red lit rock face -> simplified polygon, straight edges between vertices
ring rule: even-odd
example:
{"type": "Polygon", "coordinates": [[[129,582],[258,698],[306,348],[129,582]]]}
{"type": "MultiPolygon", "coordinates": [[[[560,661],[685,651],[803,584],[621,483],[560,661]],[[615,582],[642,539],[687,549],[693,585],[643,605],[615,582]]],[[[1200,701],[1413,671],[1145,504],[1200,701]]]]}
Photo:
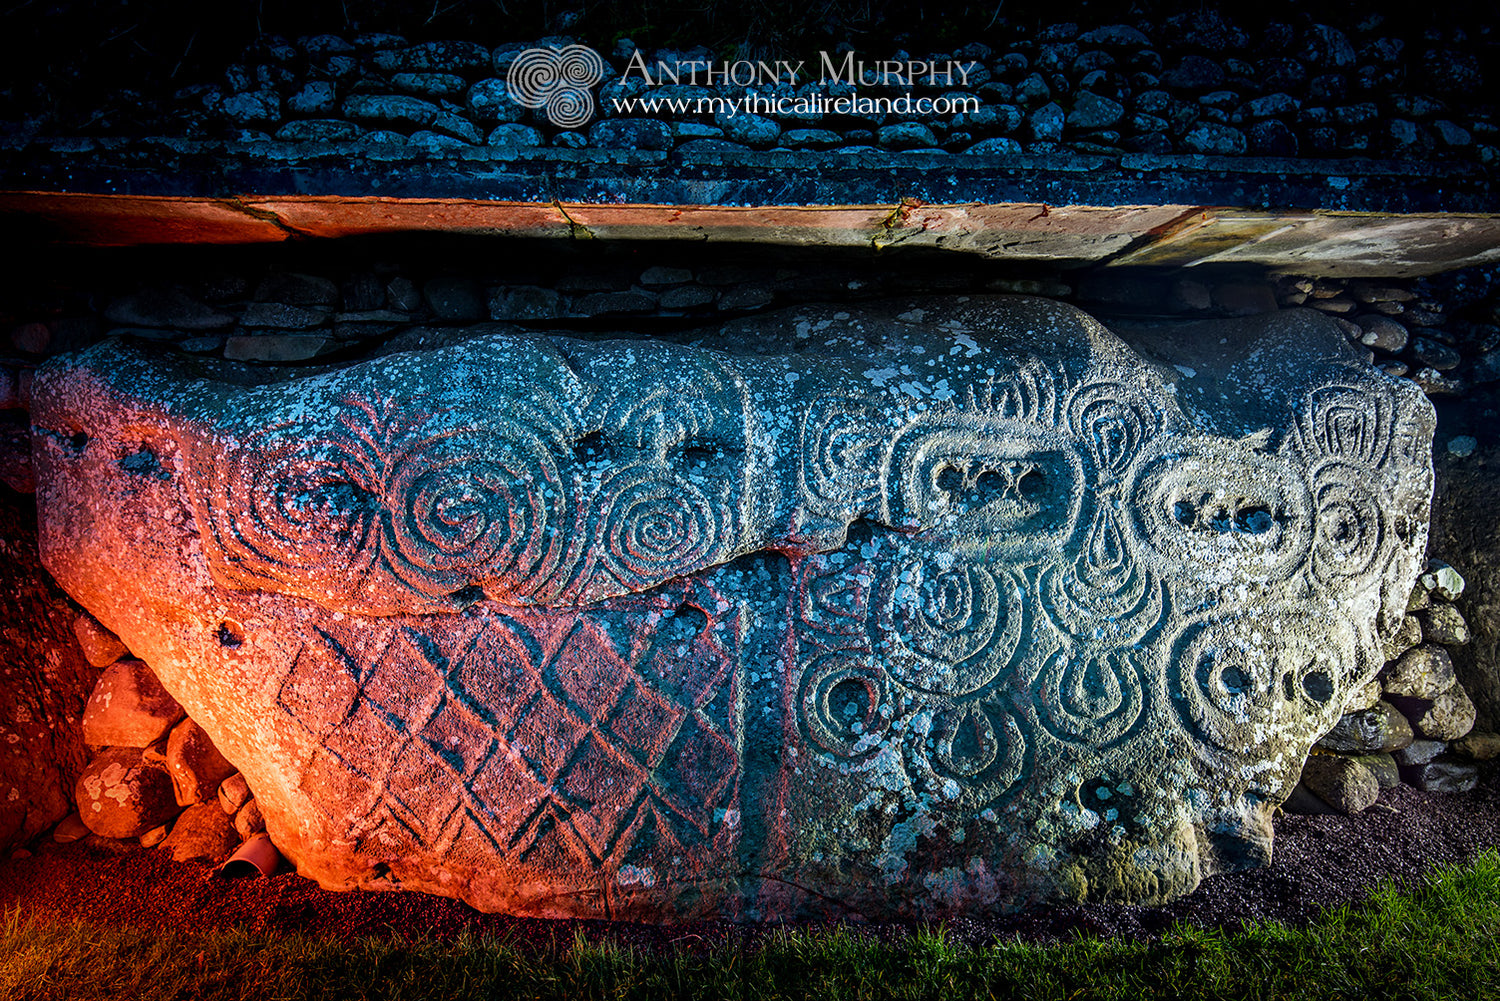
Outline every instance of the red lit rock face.
{"type": "Polygon", "coordinates": [[[801,309],[702,334],[692,346],[495,335],[336,369],[266,374],[107,344],[38,373],[33,418],[44,560],[63,586],[145,660],[247,780],[272,838],[303,872],[328,886],[420,889],[519,914],[640,918],[945,915],[1008,908],[1039,898],[1161,900],[1192,889],[1203,874],[1268,858],[1271,808],[1293,789],[1309,747],[1381,665],[1379,638],[1399,626],[1427,533],[1432,413],[1420,393],[1365,366],[1327,320],[1305,313],[1133,332],[1134,349],[1077,310],[1036,300],[997,297],[903,302],[880,312],[801,309]]]}

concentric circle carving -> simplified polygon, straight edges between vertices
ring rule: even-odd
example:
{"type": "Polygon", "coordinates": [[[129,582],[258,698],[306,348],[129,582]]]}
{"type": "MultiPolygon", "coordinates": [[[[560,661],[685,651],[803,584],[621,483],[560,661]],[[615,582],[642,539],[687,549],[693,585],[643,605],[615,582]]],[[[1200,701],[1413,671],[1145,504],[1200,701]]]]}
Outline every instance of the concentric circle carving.
{"type": "Polygon", "coordinates": [[[882,654],[891,676],[902,684],[918,690],[955,696],[979,690],[1012,664],[1017,653],[1027,618],[1024,584],[1010,571],[1000,568],[994,570],[970,561],[943,562],[912,558],[896,565],[882,586],[872,627],[877,651],[882,654]]]}
{"type": "Polygon", "coordinates": [[[849,759],[866,757],[878,749],[885,733],[889,730],[893,713],[887,677],[882,669],[867,659],[845,651],[824,655],[810,665],[804,674],[798,698],[799,716],[806,736],[816,747],[837,758],[849,759]]]}

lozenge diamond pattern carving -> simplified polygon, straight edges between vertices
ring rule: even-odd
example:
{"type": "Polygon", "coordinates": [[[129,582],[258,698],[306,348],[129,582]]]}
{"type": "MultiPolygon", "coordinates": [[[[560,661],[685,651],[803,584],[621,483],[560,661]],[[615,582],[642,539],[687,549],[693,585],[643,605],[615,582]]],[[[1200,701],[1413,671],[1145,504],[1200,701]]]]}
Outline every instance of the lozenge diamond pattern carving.
{"type": "Polygon", "coordinates": [[[149,663],[252,784],[272,834],[302,871],[330,886],[420,888],[514,914],[679,920],[706,916],[927,918],[1011,909],[1044,899],[1169,900],[1211,873],[1268,859],[1273,809],[1289,793],[1310,746],[1379,667],[1381,641],[1399,626],[1426,543],[1433,411],[1417,389],[1371,368],[1327,318],[1303,311],[1200,324],[1135,324],[1118,334],[1066,305],[1012,297],[937,298],[789,310],[661,340],[496,335],[311,371],[213,372],[150,347],[107,343],[44,365],[32,389],[43,558],[56,579],[149,663]],[[120,455],[164,456],[150,478],[120,455]]]}

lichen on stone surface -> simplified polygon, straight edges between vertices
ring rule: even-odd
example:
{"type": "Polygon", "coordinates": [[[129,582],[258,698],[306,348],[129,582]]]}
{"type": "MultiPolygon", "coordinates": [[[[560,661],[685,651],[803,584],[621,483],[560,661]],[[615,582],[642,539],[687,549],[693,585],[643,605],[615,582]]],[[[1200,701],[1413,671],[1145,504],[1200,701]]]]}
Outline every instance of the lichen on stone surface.
{"type": "Polygon", "coordinates": [[[1329,320],[1309,313],[1110,331],[1078,310],[1042,300],[976,296],[764,314],[668,343],[499,335],[239,386],[233,372],[111,343],[50,364],[36,377],[34,421],[44,560],[68,590],[147,662],[251,785],[277,845],[324,885],[420,888],[509,913],[630,917],[935,916],[1018,907],[1036,899],[1164,900],[1192,889],[1203,875],[1268,859],[1271,809],[1292,791],[1309,748],[1382,665],[1381,643],[1398,632],[1426,542],[1433,412],[1419,391],[1368,366],[1329,320]]]}

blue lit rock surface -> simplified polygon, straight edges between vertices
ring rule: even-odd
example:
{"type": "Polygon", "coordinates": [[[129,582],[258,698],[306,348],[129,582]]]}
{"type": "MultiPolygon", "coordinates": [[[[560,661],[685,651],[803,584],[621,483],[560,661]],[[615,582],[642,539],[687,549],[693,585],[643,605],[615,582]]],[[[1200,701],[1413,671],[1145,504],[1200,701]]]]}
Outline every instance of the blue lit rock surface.
{"type": "Polygon", "coordinates": [[[35,379],[33,417],[43,560],[59,581],[154,670],[251,785],[275,843],[325,886],[416,889],[459,897],[487,911],[668,920],[715,914],[756,920],[799,915],[939,916],[1007,909],[1044,899],[1164,900],[1193,889],[1204,875],[1268,861],[1273,807],[1292,791],[1309,748],[1382,665],[1381,640],[1398,630],[1427,540],[1433,411],[1415,387],[1369,368],[1328,319],[1308,312],[1126,331],[1131,345],[1076,309],[1031,298],[975,297],[904,301],[864,311],[804,307],[666,341],[486,335],[334,368],[259,371],[108,343],[49,365],[35,379]]]}

